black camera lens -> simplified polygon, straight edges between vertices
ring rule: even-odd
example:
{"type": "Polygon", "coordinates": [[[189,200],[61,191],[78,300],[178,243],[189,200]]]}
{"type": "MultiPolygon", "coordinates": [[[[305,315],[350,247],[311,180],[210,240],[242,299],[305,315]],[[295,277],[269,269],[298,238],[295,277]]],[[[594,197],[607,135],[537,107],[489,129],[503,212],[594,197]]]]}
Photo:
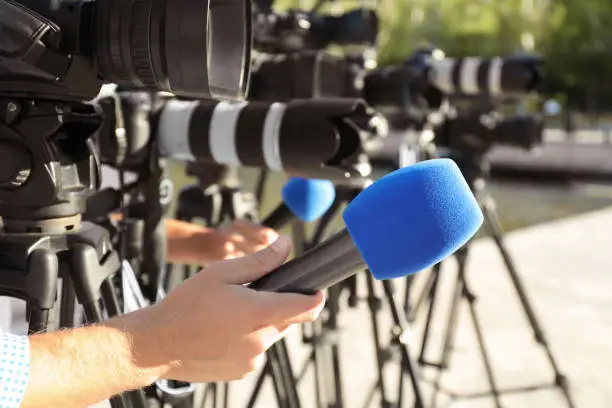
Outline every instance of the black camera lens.
{"type": "Polygon", "coordinates": [[[180,96],[199,98],[241,99],[245,97],[249,83],[251,39],[251,0],[100,0],[95,3],[94,22],[94,55],[99,73],[105,81],[116,83],[124,89],[138,89],[170,92],[180,96]]]}

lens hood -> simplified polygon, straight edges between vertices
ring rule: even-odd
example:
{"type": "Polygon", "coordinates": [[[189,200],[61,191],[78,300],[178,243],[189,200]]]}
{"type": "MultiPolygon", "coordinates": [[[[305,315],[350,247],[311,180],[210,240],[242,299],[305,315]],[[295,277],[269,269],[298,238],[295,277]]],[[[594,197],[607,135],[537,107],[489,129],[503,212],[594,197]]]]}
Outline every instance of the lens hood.
{"type": "Polygon", "coordinates": [[[250,58],[252,38],[251,29],[251,0],[212,0],[206,1],[184,0],[103,0],[96,2],[94,17],[95,58],[100,74],[105,81],[116,83],[124,89],[134,89],[170,92],[178,96],[195,98],[242,99],[246,96],[250,74],[250,58]]]}

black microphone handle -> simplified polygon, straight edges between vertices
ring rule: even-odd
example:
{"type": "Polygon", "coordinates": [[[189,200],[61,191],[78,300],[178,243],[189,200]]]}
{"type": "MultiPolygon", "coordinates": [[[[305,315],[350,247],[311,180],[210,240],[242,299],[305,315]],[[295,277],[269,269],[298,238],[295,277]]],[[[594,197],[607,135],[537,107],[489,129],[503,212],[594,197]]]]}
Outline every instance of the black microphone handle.
{"type": "Polygon", "coordinates": [[[260,223],[264,226],[275,230],[279,230],[283,228],[288,224],[293,221],[296,217],[288,207],[283,203],[282,203],[277,207],[260,223]]]}
{"type": "Polygon", "coordinates": [[[366,265],[347,230],[344,229],[326,241],[305,253],[301,256],[286,263],[249,285],[251,289],[278,292],[290,292],[310,294],[334,285],[354,275],[366,265]]]}

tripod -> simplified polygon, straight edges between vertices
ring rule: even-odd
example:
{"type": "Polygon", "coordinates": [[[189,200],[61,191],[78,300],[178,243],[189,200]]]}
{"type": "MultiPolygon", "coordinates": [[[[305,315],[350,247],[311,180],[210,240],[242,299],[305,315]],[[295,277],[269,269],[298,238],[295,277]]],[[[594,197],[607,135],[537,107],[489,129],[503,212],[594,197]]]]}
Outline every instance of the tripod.
{"type": "MultiPolygon", "coordinates": [[[[424,400],[418,373],[418,367],[410,352],[406,339],[408,330],[408,321],[403,309],[394,295],[393,281],[384,281],[380,283],[383,289],[384,297],[390,309],[393,325],[391,332],[392,336],[390,345],[386,348],[382,343],[380,335],[379,312],[383,299],[378,296],[376,289],[376,282],[369,272],[367,272],[367,302],[374,335],[374,341],[378,379],[372,395],[378,390],[381,399],[380,404],[381,408],[403,407],[404,399],[404,376],[409,375],[414,396],[414,406],[420,408],[424,407],[424,400]],[[392,355],[392,348],[398,349],[401,355],[400,366],[398,395],[396,401],[392,401],[387,391],[386,379],[383,374],[385,366],[390,360],[392,355]]],[[[334,334],[337,330],[337,316],[339,312],[339,294],[345,287],[349,292],[349,306],[355,306],[357,302],[357,276],[342,283],[331,288],[328,295],[327,319],[323,324],[325,336],[322,340],[316,336],[320,331],[314,330],[314,339],[310,340],[313,350],[310,360],[315,367],[315,372],[326,380],[318,379],[321,383],[335,384],[332,402],[318,407],[329,407],[338,408],[343,406],[343,402],[341,386],[341,374],[337,338],[334,334]],[[326,352],[325,348],[329,349],[331,364],[326,374],[321,366],[327,366],[316,356],[326,352]]],[[[337,186],[335,203],[321,219],[318,224],[309,247],[320,242],[325,232],[336,217],[344,204],[350,202],[364,187],[344,186],[337,186]]]]}
{"type": "MultiPolygon", "coordinates": [[[[475,305],[476,297],[469,285],[466,268],[470,247],[470,242],[455,253],[458,264],[458,273],[454,286],[452,299],[444,339],[441,357],[439,363],[432,363],[425,359],[439,282],[441,263],[434,266],[423,290],[412,308],[412,312],[416,314],[421,307],[428,303],[427,315],[421,345],[419,362],[425,365],[433,366],[438,368],[434,383],[432,406],[435,406],[443,368],[447,368],[450,353],[453,347],[458,321],[458,312],[459,304],[462,299],[467,302],[479,349],[489,385],[496,407],[501,408],[500,397],[502,393],[496,383],[491,360],[488,353],[481,323],[475,305]]],[[[555,374],[554,385],[561,390],[570,408],[574,407],[566,377],[560,370],[551,350],[541,325],[536,316],[515,265],[503,241],[503,232],[491,197],[487,194],[485,181],[488,175],[488,166],[481,156],[474,157],[459,155],[452,158],[456,161],[479,202],[485,217],[485,229],[494,242],[500,253],[514,288],[534,334],[535,341],[542,346],[548,360],[555,374]]]]}
{"type": "MultiPolygon", "coordinates": [[[[189,163],[187,170],[188,174],[197,177],[199,184],[195,186],[189,186],[183,189],[179,195],[176,218],[185,221],[191,221],[195,219],[202,219],[208,227],[217,227],[228,221],[238,219],[248,219],[256,222],[258,218],[257,204],[252,194],[242,191],[238,179],[235,168],[213,164],[195,163],[189,163]]],[[[266,363],[257,380],[247,406],[253,408],[266,377],[270,375],[272,379],[276,398],[279,408],[300,408],[300,402],[295,379],[285,341],[281,340],[268,350],[266,363]]],[[[219,393],[220,384],[208,384],[202,404],[205,405],[210,394],[213,407],[229,407],[229,384],[224,384],[223,398],[219,401],[219,393]]],[[[183,279],[188,278],[194,271],[187,265],[183,270],[183,279]]],[[[167,288],[172,283],[167,281],[167,288]]]]}
{"type": "MultiPolygon", "coordinates": [[[[75,326],[75,302],[82,306],[86,323],[101,322],[105,316],[112,317],[120,314],[119,302],[111,279],[121,268],[118,253],[113,249],[107,230],[103,227],[81,220],[87,195],[99,186],[99,166],[89,137],[101,126],[101,116],[89,105],[56,101],[38,101],[0,97],[0,151],[8,163],[0,168],[0,214],[2,218],[2,229],[0,233],[0,294],[26,300],[30,334],[75,326]],[[59,315],[59,322],[51,321],[54,314],[59,315]],[[58,311],[57,298],[59,292],[61,297],[58,311]]],[[[139,390],[112,397],[110,401],[112,408],[146,408],[146,400],[143,392],[139,390]]]]}

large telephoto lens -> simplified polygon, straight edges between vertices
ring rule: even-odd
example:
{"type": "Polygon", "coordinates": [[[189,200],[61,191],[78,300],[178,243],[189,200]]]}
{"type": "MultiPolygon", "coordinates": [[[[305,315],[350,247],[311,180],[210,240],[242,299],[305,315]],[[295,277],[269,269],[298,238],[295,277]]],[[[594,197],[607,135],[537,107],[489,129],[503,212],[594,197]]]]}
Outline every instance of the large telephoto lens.
{"type": "Polygon", "coordinates": [[[251,0],[96,0],[94,15],[94,57],[99,72],[103,80],[116,83],[124,89],[134,89],[171,92],[175,95],[194,98],[243,99],[246,95],[249,80],[251,41],[251,0]]]}

